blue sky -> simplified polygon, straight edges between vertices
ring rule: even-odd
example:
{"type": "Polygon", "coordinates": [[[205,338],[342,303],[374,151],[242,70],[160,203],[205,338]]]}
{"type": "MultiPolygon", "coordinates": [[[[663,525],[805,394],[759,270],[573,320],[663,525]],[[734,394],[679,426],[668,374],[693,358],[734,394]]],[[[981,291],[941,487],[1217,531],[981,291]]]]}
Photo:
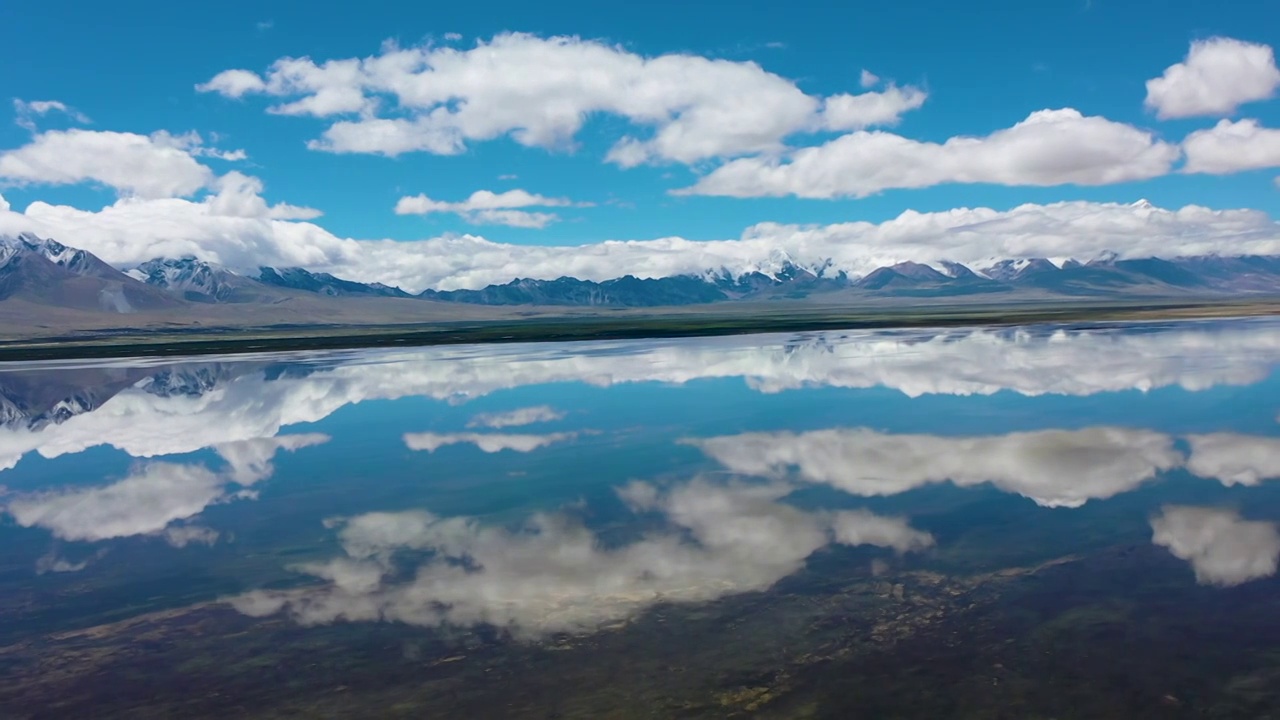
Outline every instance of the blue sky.
{"type": "MultiPolygon", "coordinates": [[[[955,208],[989,208],[1001,214],[1025,203],[1127,204],[1143,198],[1170,212],[1188,205],[1276,214],[1280,142],[1265,129],[1280,126],[1270,67],[1235,65],[1230,53],[1275,46],[1280,12],[1269,2],[1051,0],[1039,2],[829,4],[816,2],[660,3],[605,8],[593,3],[446,5],[232,2],[190,8],[131,1],[106,10],[98,3],[5,4],[0,10],[0,36],[13,63],[0,81],[0,96],[13,102],[57,101],[68,111],[12,105],[12,122],[0,122],[0,191],[15,216],[37,201],[93,213],[117,202],[207,201],[227,172],[256,179],[266,203],[314,208],[321,217],[276,212],[274,229],[220,228],[163,243],[154,227],[187,222],[154,204],[128,220],[61,211],[0,220],[0,230],[26,222],[123,265],[146,254],[180,249],[231,264],[294,262],[410,286],[458,286],[503,276],[509,266],[552,267],[564,260],[519,252],[480,273],[466,257],[396,275],[397,258],[364,265],[332,239],[420,241],[466,234],[509,246],[567,246],[613,239],[732,240],[764,222],[797,227],[894,220],[907,210],[939,214],[955,208]],[[270,86],[273,62],[307,57],[318,64],[417,51],[431,65],[447,50],[470,59],[453,80],[456,95],[444,105],[412,105],[400,92],[346,84],[377,105],[331,113],[283,114],[268,109],[316,96],[313,89],[229,91],[225,85],[196,90],[227,70],[249,70],[270,86]],[[417,119],[470,102],[479,117],[446,125],[455,147],[360,151],[308,148],[337,123],[417,119]],[[43,134],[74,128],[82,132],[200,134],[200,143],[176,142],[208,177],[138,194],[138,184],[168,172],[91,140],[32,150],[43,134]],[[827,144],[858,133],[927,144],[1008,130],[1038,111],[1067,109],[1080,114],[1004,148],[982,147],[950,159],[860,146],[839,157],[827,144]],[[1147,83],[1187,57],[1193,42],[1225,37],[1236,44],[1194,68],[1219,96],[1169,114],[1148,103],[1147,83]],[[833,110],[802,113],[797,104],[896,91],[918,93],[921,101],[875,120],[826,123],[833,110]],[[1258,121],[1252,133],[1203,157],[1214,174],[1180,172],[1190,161],[1178,144],[1224,119],[1258,121]],[[726,113],[694,128],[673,128],[678,141],[626,168],[609,153],[625,136],[647,141],[676,118],[696,115],[699,107],[726,113]],[[399,199],[424,195],[434,203],[459,203],[478,191],[517,191],[552,199],[549,207],[492,201],[489,208],[433,205],[429,214],[396,214],[399,199]],[[584,119],[560,138],[519,142],[520,133],[560,103],[584,119]],[[555,62],[557,36],[606,60],[598,63],[555,62]],[[485,51],[503,44],[522,59],[478,75],[485,51]],[[923,168],[908,182],[868,180],[914,162],[923,168]],[[709,71],[704,59],[728,61],[746,78],[740,83],[709,71]],[[801,118],[762,142],[759,129],[790,112],[801,118]],[[94,153],[113,168],[58,172],[94,153]],[[644,85],[653,98],[629,91],[599,100],[624,81],[644,85]],[[550,86],[539,81],[556,72],[596,77],[597,85],[574,77],[550,86]],[[1100,158],[1064,169],[1087,144],[1100,158]],[[753,140],[719,143],[734,123],[753,140]],[[242,231],[234,246],[256,248],[238,255],[218,243],[242,231]],[[208,149],[245,152],[242,160],[213,158],[208,149]],[[660,74],[651,61],[665,58],[680,67],[660,74]],[[800,154],[812,151],[814,167],[798,170],[800,154]],[[283,227],[304,219],[318,230],[283,227]],[[504,117],[490,132],[475,127],[504,117]],[[863,85],[864,69],[880,80],[863,85]]],[[[1229,252],[1245,221],[1254,252],[1280,240],[1273,223],[1255,214],[1168,228],[1169,238],[1198,233],[1186,252],[1209,246],[1229,252]]],[[[840,247],[878,247],[861,261],[916,258],[883,237],[848,236],[840,247]]],[[[1009,255],[1017,242],[991,239],[991,251],[943,244],[935,253],[970,259],[1009,255]]],[[[774,245],[792,255],[805,252],[790,233],[724,253],[753,258],[774,245]]],[[[635,261],[619,256],[606,267],[583,267],[581,274],[606,274],[635,261]]],[[[268,221],[261,202],[235,217],[268,221]]],[[[1128,240],[1108,231],[1112,250],[1125,254],[1128,240]]],[[[649,274],[662,274],[695,261],[656,264],[649,274]]],[[[1133,252],[1147,253],[1150,243],[1136,237],[1133,252]]],[[[488,247],[449,249],[475,257],[488,247]]],[[[423,82],[407,70],[398,81],[423,82]]],[[[442,248],[415,244],[422,255],[442,248]]],[[[1169,92],[1195,97],[1196,87],[1169,92]]]]}

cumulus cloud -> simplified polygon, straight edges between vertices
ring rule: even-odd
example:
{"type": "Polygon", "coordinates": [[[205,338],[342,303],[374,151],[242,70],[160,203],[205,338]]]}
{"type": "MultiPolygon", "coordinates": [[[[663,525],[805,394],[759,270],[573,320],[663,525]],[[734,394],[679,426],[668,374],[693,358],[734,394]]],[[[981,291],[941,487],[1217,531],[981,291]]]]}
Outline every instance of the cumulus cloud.
{"type": "Polygon", "coordinates": [[[1047,507],[1078,507],[1092,499],[1104,499],[1132,489],[1159,473],[1181,465],[1183,459],[1169,436],[1151,431],[1097,426],[1080,430],[1050,430],[993,436],[946,437],[929,435],[887,434],[863,428],[822,430],[798,434],[789,432],[757,433],[686,440],[733,472],[768,477],[788,477],[792,470],[803,481],[830,485],[851,494],[863,496],[894,495],[932,483],[950,481],[962,487],[989,483],[1007,492],[1017,493],[1047,507]]]}
{"type": "Polygon", "coordinates": [[[215,92],[230,98],[239,98],[250,93],[262,92],[266,91],[266,85],[257,74],[243,70],[227,70],[218,74],[208,82],[195,85],[196,90],[200,92],[215,92]]]}
{"type": "Polygon", "coordinates": [[[164,198],[190,195],[210,185],[214,178],[212,171],[197,161],[183,144],[186,137],[159,133],[148,136],[131,133],[72,129],[63,131],[48,131],[35,136],[30,143],[16,149],[0,152],[0,180],[21,185],[32,184],[64,185],[91,182],[111,187],[121,194],[147,198],[164,198]]]}
{"type": "Polygon", "coordinates": [[[836,131],[860,130],[874,126],[890,126],[896,124],[904,113],[920,108],[927,98],[927,93],[917,88],[911,87],[901,88],[891,84],[885,91],[877,93],[845,94],[828,97],[824,102],[823,119],[826,129],[836,131]]]}
{"type": "Polygon", "coordinates": [[[1263,437],[1233,433],[1191,434],[1186,439],[1192,451],[1186,467],[1200,477],[1217,479],[1227,485],[1256,485],[1262,480],[1280,478],[1280,438],[1263,437]]]}
{"type": "Polygon", "coordinates": [[[1027,204],[1006,210],[962,208],[932,213],[909,211],[882,223],[852,222],[824,225],[759,224],[746,229],[738,239],[697,241],[674,237],[651,240],[607,241],[579,246],[499,244],[475,235],[451,235],[409,242],[340,238],[314,223],[285,221],[262,215],[256,200],[248,217],[225,210],[215,197],[197,201],[124,199],[95,213],[36,201],[22,212],[0,211],[0,234],[28,231],[94,252],[108,262],[127,267],[157,256],[193,255],[231,267],[300,266],[363,282],[380,282],[407,290],[479,288],[519,277],[553,279],[566,275],[600,281],[630,274],[645,278],[698,273],[721,268],[735,274],[776,267],[775,257],[784,256],[803,266],[860,276],[880,266],[906,261],[933,263],[943,259],[980,266],[998,259],[1044,256],[1058,263],[1069,258],[1088,260],[1113,250],[1121,259],[1216,254],[1280,254],[1280,228],[1264,211],[1214,210],[1194,205],[1170,211],[1146,204],[1068,202],[1045,205],[1027,204]]]}
{"type": "Polygon", "coordinates": [[[1235,112],[1241,104],[1271,98],[1280,84],[1280,70],[1276,67],[1274,53],[1271,46],[1220,37],[1193,42],[1184,61],[1168,67],[1161,77],[1147,81],[1146,107],[1163,119],[1210,115],[1227,115],[1235,112]]]}
{"type": "Polygon", "coordinates": [[[528,147],[567,148],[592,114],[618,115],[647,132],[621,138],[607,158],[625,167],[651,161],[693,162],[710,158],[778,150],[788,135],[822,128],[822,98],[805,94],[792,82],[754,64],[677,53],[647,58],[598,41],[507,32],[466,50],[440,44],[408,48],[387,46],[376,56],[315,62],[308,58],[281,58],[262,76],[246,70],[227,70],[196,89],[237,98],[255,92],[281,99],[269,112],[323,117],[357,115],[359,119],[335,121],[311,147],[319,150],[394,155],[414,151],[456,155],[470,143],[507,136],[528,147]]]}
{"type": "Polygon", "coordinates": [[[520,408],[509,411],[497,413],[482,413],[475,416],[467,423],[467,427],[483,427],[497,429],[556,421],[564,418],[566,414],[547,405],[520,408]]]}
{"type": "Polygon", "coordinates": [[[456,214],[471,224],[498,224],[516,227],[540,228],[559,220],[559,216],[553,213],[523,211],[518,208],[582,206],[587,204],[573,202],[566,198],[556,198],[533,194],[520,188],[500,193],[484,190],[475,191],[465,200],[457,202],[446,202],[434,200],[424,194],[402,197],[395,206],[395,213],[399,215],[443,213],[456,214]]]}
{"type": "Polygon", "coordinates": [[[269,205],[262,196],[264,185],[260,179],[232,170],[213,182],[217,192],[204,199],[201,203],[210,215],[217,217],[269,220],[308,220],[320,217],[323,213],[317,209],[282,203],[269,205]]]}
{"type": "Polygon", "coordinates": [[[786,485],[717,484],[696,480],[666,491],[647,486],[646,505],[635,509],[658,514],[664,526],[630,545],[609,546],[572,514],[543,512],[530,517],[525,526],[515,531],[463,517],[441,518],[424,511],[365,514],[345,520],[339,533],[344,555],[323,563],[312,563],[294,568],[320,580],[320,584],[293,591],[257,591],[231,599],[231,605],[248,614],[259,616],[286,610],[303,624],[378,620],[428,626],[492,625],[525,639],[556,632],[586,632],[633,617],[657,603],[708,601],[734,593],[765,589],[801,568],[809,555],[831,543],[875,545],[905,552],[932,546],[934,538],[909,526],[905,519],[881,517],[864,511],[837,513],[803,511],[779,501],[791,491],[786,485]],[[429,558],[411,574],[393,572],[392,557],[402,550],[431,551],[429,558]]]}
{"type": "Polygon", "coordinates": [[[485,453],[494,453],[506,450],[525,453],[553,444],[574,440],[580,434],[573,431],[547,434],[454,433],[450,434],[424,433],[406,433],[403,438],[406,445],[410,450],[433,452],[441,447],[456,444],[474,444],[485,453]]]}
{"type": "Polygon", "coordinates": [[[1254,119],[1235,121],[1223,119],[1212,128],[1193,132],[1184,139],[1182,146],[1187,158],[1182,171],[1190,173],[1226,174],[1248,170],[1280,166],[1280,130],[1264,128],[1254,119]]]}
{"type": "Polygon", "coordinates": [[[1237,512],[1227,509],[1181,506],[1166,506],[1151,522],[1154,544],[1168,548],[1174,556],[1191,563],[1198,583],[1231,586],[1273,575],[1280,557],[1280,533],[1274,523],[1244,520],[1237,512]]]}
{"type": "Polygon", "coordinates": [[[170,523],[195,517],[210,505],[243,496],[229,489],[229,484],[248,485],[263,479],[272,472],[271,459],[278,450],[293,450],[327,441],[327,436],[313,434],[254,440],[218,446],[217,451],[229,462],[225,472],[215,472],[202,465],[164,462],[142,463],[123,479],[108,485],[13,495],[3,503],[3,508],[20,526],[45,528],[59,539],[90,542],[139,535],[162,534],[171,545],[180,546],[194,542],[212,542],[211,531],[184,526],[167,533],[170,523]]]}
{"type": "Polygon", "coordinates": [[[866,69],[863,69],[860,74],[860,86],[865,89],[870,89],[879,83],[880,79],[878,76],[866,69]]]}
{"type": "Polygon", "coordinates": [[[36,118],[55,112],[66,116],[77,123],[88,124],[92,122],[87,116],[62,102],[54,100],[34,101],[26,101],[16,98],[13,101],[16,118],[15,122],[18,126],[33,133],[37,131],[36,118]]]}
{"type": "Polygon", "coordinates": [[[783,158],[751,157],[731,160],[676,194],[751,197],[794,195],[809,198],[865,197],[887,189],[927,187],[947,183],[986,183],[1035,186],[1098,185],[1145,179],[1167,174],[1180,154],[1177,146],[1159,140],[1149,131],[1068,109],[1034,111],[1025,121],[983,137],[954,137],[941,144],[913,140],[887,132],[853,132],[819,146],[797,149],[783,158]]]}

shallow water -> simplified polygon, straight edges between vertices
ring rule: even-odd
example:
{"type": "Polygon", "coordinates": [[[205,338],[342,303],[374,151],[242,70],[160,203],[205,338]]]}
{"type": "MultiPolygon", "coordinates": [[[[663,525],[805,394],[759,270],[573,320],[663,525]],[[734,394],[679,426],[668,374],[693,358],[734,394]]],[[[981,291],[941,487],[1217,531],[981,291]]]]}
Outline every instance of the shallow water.
{"type": "Polygon", "coordinates": [[[1280,423],[1280,321],[1246,320],[1159,324],[767,335],[709,339],[488,346],[0,366],[0,717],[423,717],[1263,717],[1280,712],[1280,423]]]}

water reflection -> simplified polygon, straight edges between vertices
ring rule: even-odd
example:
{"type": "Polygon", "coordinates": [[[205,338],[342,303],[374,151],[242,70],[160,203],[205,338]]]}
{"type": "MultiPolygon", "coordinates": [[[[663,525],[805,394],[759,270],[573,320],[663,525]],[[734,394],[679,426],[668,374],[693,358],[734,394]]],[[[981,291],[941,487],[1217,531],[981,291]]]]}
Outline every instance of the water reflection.
{"type": "MultiPolygon", "coordinates": [[[[1280,324],[1259,322],[1180,324],[1128,333],[1122,328],[1083,330],[987,330],[759,336],[662,342],[610,342],[487,348],[447,348],[410,352],[334,353],[284,358],[176,364],[159,366],[85,367],[72,364],[44,364],[0,373],[0,468],[11,468],[29,451],[51,458],[106,444],[139,458],[185,453],[223,443],[275,436],[285,426],[319,421],[346,406],[372,400],[417,397],[462,402],[505,390],[569,382],[605,387],[637,383],[680,383],[737,377],[755,392],[774,393],[801,388],[892,388],[911,398],[929,395],[990,395],[1004,390],[1028,396],[1085,396],[1116,391],[1179,387],[1195,391],[1222,385],[1249,385],[1267,377],[1280,353],[1280,324]]],[[[547,406],[519,410],[532,415],[476,416],[476,425],[550,420],[557,411],[547,406]]]]}
{"type": "Polygon", "coordinates": [[[162,533],[171,544],[179,548],[193,541],[212,543],[218,535],[208,529],[174,528],[171,523],[195,517],[211,504],[256,497],[252,485],[273,475],[272,459],[280,450],[293,451],[330,441],[327,435],[313,433],[242,441],[218,445],[214,448],[226,465],[218,472],[203,465],[162,462],[142,462],[124,478],[108,485],[13,494],[5,501],[5,509],[21,527],[44,527],[59,539],[89,541],[162,533]]]}
{"type": "MultiPolygon", "coordinates": [[[[66,689],[41,671],[44,648],[67,642],[105,644],[61,659],[81,677],[98,677],[83,658],[129,658],[138,628],[198,627],[210,658],[237,653],[247,637],[334,663],[352,663],[354,638],[388,629],[437,648],[429,663],[461,663],[490,636],[504,653],[565,644],[561,636],[623,643],[629,663],[660,655],[650,636],[664,621],[720,650],[706,672],[728,678],[740,655],[768,663],[794,644],[787,677],[800,677],[812,663],[871,662],[904,663],[975,631],[975,653],[1060,631],[1025,626],[1036,612],[1084,637],[1114,605],[1172,613],[1159,622],[1182,623],[1194,610],[1245,621],[1260,607],[1221,609],[1272,594],[1280,551],[1280,454],[1280,321],[1246,321],[1090,328],[832,333],[651,342],[613,342],[252,356],[205,360],[44,363],[0,368],[0,660],[57,696],[66,689]],[[896,656],[893,643],[936,630],[929,646],[896,656]],[[786,642],[767,651],[761,641],[757,620],[774,624],[786,642]]],[[[163,675],[194,661],[166,639],[163,675]]]]}
{"type": "Polygon", "coordinates": [[[1193,567],[1197,581],[1206,584],[1230,586],[1275,574],[1280,553],[1280,535],[1276,523],[1244,520],[1235,510],[1216,508],[1178,506],[1166,506],[1151,522],[1154,544],[1167,547],[1173,555],[1189,562],[1193,567]]]}
{"type": "Polygon", "coordinates": [[[629,618],[658,602],[704,602],[731,593],[764,589],[800,568],[806,558],[827,544],[872,545],[906,552],[932,546],[933,537],[911,527],[904,518],[879,516],[866,511],[808,513],[779,501],[792,491],[786,484],[715,483],[699,479],[667,490],[637,481],[618,491],[632,511],[656,514],[662,523],[639,541],[611,548],[571,513],[538,513],[516,530],[486,525],[466,517],[440,518],[426,511],[371,513],[337,521],[344,556],[324,562],[299,565],[293,569],[326,581],[322,586],[283,592],[252,592],[231,600],[242,612],[259,616],[287,609],[300,623],[382,620],[422,625],[494,625],[525,638],[553,632],[591,630],[629,618]],[[406,550],[429,553],[428,560],[408,569],[396,566],[396,555],[406,550]]]}

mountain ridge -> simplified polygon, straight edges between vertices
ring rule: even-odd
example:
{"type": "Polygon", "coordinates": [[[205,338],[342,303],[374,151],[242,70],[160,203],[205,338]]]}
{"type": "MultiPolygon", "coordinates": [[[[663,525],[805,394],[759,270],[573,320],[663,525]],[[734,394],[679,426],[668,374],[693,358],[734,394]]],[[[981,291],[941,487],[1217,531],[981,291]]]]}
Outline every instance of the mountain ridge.
{"type": "Polygon", "coordinates": [[[1221,297],[1269,294],[1280,290],[1280,257],[1211,255],[1182,258],[1122,258],[1111,252],[1085,262],[1066,260],[1059,265],[1045,258],[1007,258],[980,268],[943,260],[936,263],[898,262],[855,277],[835,268],[831,260],[806,268],[778,249],[750,270],[735,273],[726,267],[651,279],[628,275],[599,282],[564,276],[555,279],[519,278],[478,289],[425,290],[416,294],[379,283],[364,283],[298,267],[259,266],[254,272],[238,272],[191,256],[153,259],[121,272],[87,251],[25,233],[16,237],[0,237],[0,301],[16,295],[32,302],[84,309],[96,309],[122,313],[188,304],[279,304],[302,298],[382,298],[470,305],[512,306],[651,307],[755,300],[825,298],[852,302],[860,298],[955,298],[980,295],[1079,297],[1221,297]]]}

